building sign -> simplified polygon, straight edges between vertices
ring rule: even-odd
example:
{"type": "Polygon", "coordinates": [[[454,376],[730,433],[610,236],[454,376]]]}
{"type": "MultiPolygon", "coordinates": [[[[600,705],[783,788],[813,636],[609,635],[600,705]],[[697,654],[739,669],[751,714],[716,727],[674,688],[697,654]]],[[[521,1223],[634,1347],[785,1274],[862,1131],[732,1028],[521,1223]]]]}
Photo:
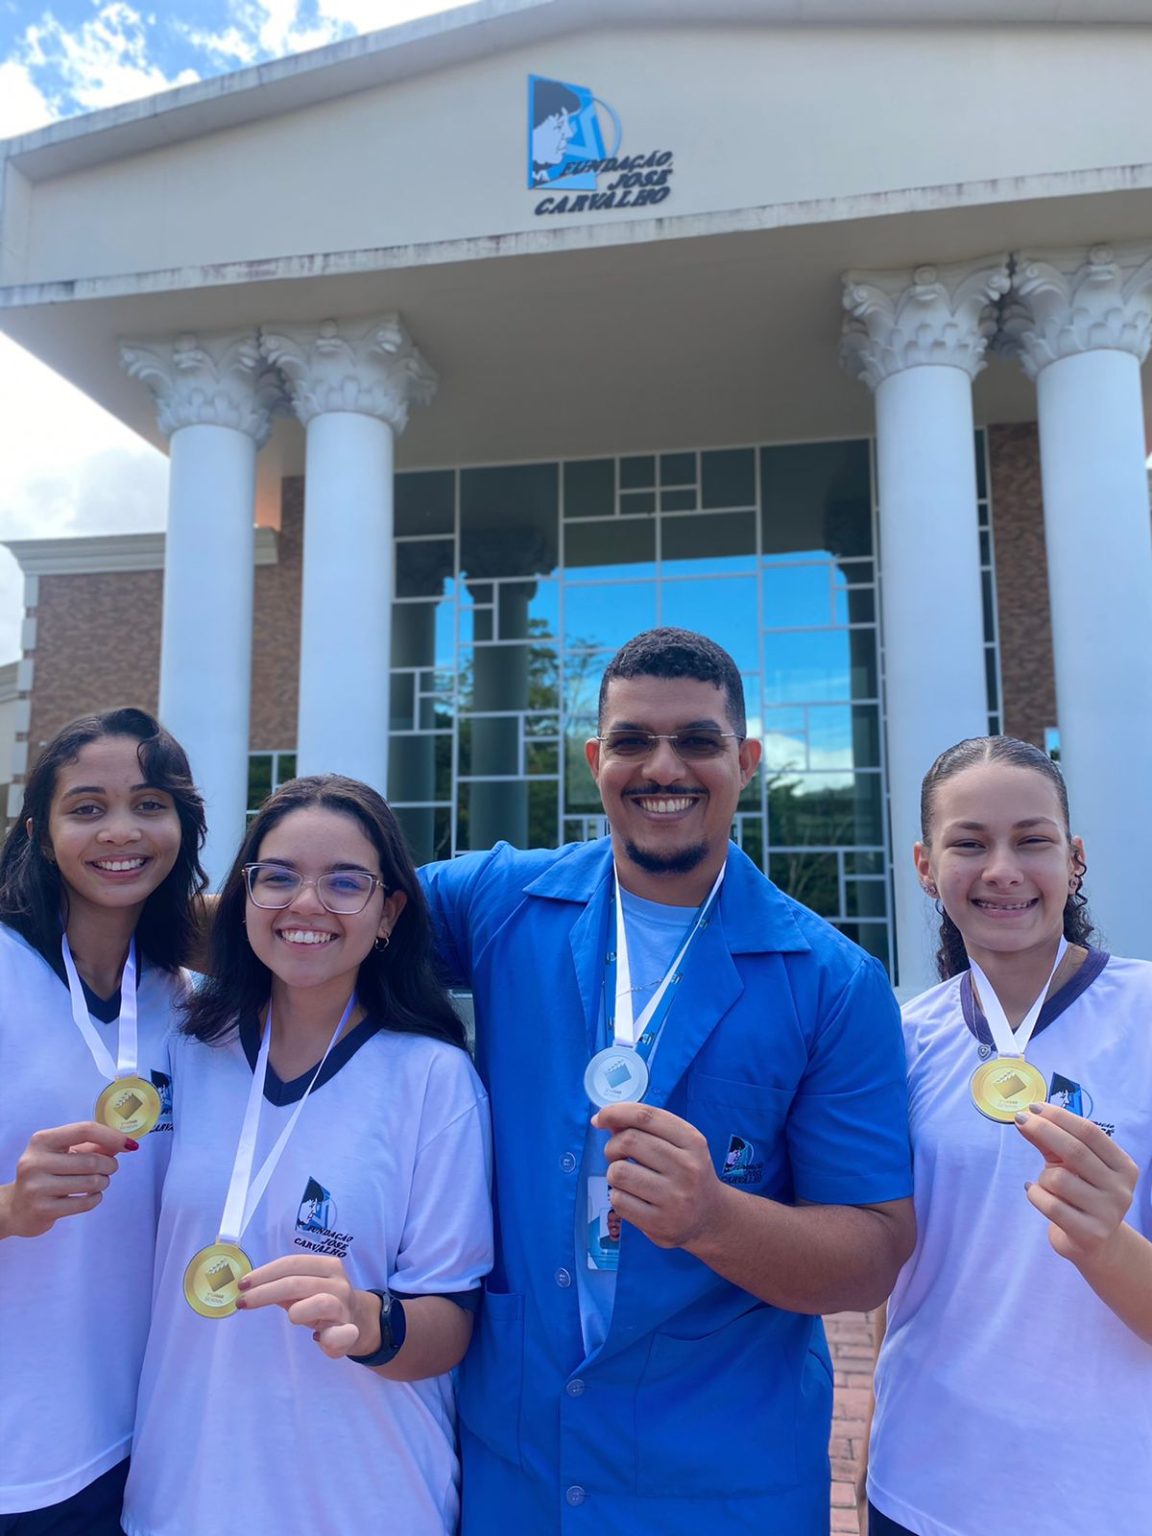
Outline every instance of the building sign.
{"type": "Polygon", "coordinates": [[[549,189],[534,208],[537,216],[603,210],[634,209],[661,203],[669,196],[674,154],[669,150],[651,150],[621,155],[623,135],[619,116],[610,105],[594,95],[589,88],[544,77],[530,76],[528,103],[528,187],[535,191],[549,189]]]}

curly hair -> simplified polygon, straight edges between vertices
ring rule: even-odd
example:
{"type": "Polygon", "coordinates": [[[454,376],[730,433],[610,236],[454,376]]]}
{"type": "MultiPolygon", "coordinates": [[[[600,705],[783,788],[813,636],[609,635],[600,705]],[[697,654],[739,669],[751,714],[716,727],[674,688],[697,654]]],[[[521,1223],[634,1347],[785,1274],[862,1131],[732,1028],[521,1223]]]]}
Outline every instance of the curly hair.
{"type": "MultiPolygon", "coordinates": [[[[921,836],[924,846],[930,847],[937,790],[940,784],[969,767],[988,762],[1037,771],[1054,787],[1061,810],[1066,836],[1072,841],[1067,790],[1060,768],[1047,754],[1032,744],[1010,736],[998,735],[964,739],[940,754],[923,779],[921,793],[921,836]]],[[[1081,888],[1087,865],[1074,849],[1074,886],[1067,899],[1064,911],[1064,937],[1071,944],[1088,946],[1095,931],[1087,909],[1087,900],[1081,888]]],[[[935,957],[938,973],[942,981],[969,969],[969,958],[959,929],[937,901],[940,918],[939,941],[935,957]]]]}

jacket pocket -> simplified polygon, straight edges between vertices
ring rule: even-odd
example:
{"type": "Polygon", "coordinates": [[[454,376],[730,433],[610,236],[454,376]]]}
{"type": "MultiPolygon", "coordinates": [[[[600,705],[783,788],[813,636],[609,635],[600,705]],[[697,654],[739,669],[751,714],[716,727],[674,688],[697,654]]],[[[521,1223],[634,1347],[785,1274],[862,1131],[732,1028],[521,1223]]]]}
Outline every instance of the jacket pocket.
{"type": "Polygon", "coordinates": [[[729,1080],[693,1072],[687,1083],[687,1119],[706,1137],[718,1176],[726,1183],[753,1193],[778,1193],[790,1184],[784,1130],[793,1095],[791,1089],[729,1080]]]}
{"type": "Polygon", "coordinates": [[[458,1387],[458,1409],[461,1420],[473,1434],[499,1456],[517,1467],[522,1463],[520,1430],[524,1351],[524,1296],[519,1293],[492,1292],[485,1289],[471,1346],[461,1366],[458,1387]]]}

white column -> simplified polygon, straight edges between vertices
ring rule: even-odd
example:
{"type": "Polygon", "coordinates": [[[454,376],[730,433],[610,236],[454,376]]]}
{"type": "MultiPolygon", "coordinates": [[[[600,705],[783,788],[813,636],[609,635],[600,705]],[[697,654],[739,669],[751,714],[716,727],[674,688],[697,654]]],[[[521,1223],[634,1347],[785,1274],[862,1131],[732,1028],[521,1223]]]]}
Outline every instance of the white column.
{"type": "Polygon", "coordinates": [[[276,390],[261,361],[255,332],[134,339],[120,343],[121,366],[148,385],[156,399],[159,425],[171,441],[170,484],[165,559],[160,694],[160,718],[187,750],[206,805],[209,832],[203,860],[214,884],[226,874],[244,831],[247,801],[253,593],[255,456],[267,436],[276,390]]]}
{"type": "Polygon", "coordinates": [[[299,773],[342,772],[387,792],[391,615],[393,591],[393,444],[407,422],[410,403],[430,401],[437,382],[397,315],[296,327],[271,326],[264,331],[262,349],[286,378],[295,408],[307,431],[298,749],[299,773]]]}
{"type": "Polygon", "coordinates": [[[1016,259],[1012,298],[1005,320],[1006,349],[1015,350],[1026,373],[1036,381],[1061,763],[1069,788],[1073,826],[1085,839],[1091,909],[1108,946],[1125,955],[1152,959],[1152,912],[1145,889],[1152,839],[1143,811],[1152,781],[1152,544],[1140,370],[1152,339],[1152,248],[1145,246],[1021,254],[1016,259]]]}
{"type": "Polygon", "coordinates": [[[922,777],[940,752],[963,737],[986,734],[988,718],[971,386],[994,326],[993,303],[1008,287],[1006,258],[988,258],[974,265],[844,275],[844,304],[847,313],[841,352],[843,364],[875,393],[880,545],[880,592],[885,685],[887,761],[900,993],[908,996],[934,981],[935,916],[922,893],[912,862],[912,846],[920,834],[919,800],[922,777]]]}

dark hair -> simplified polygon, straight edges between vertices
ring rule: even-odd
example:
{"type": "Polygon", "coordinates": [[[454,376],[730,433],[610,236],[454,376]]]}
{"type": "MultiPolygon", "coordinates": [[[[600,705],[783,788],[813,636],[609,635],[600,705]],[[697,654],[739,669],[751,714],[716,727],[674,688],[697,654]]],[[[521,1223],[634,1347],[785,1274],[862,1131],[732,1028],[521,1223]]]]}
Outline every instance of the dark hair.
{"type": "Polygon", "coordinates": [[[232,1035],[241,1019],[259,1012],[271,994],[271,973],[250,947],[244,928],[247,894],[243,866],[257,859],[263,841],[271,830],[295,811],[317,806],[355,820],[377,851],[386,888],[405,893],[407,900],[385,948],[371,950],[360,966],[356,989],[360,1003],[389,1029],[433,1037],[463,1048],[465,1031],[434,971],[431,927],[426,901],[394,813],[377,791],[356,780],[333,774],[298,778],[283,785],[266,800],[249,827],[216,903],[211,932],[211,955],[206,982],[186,1003],[183,1031],[206,1043],[232,1035]]]}
{"type": "Polygon", "coordinates": [[[171,970],[185,963],[195,947],[197,933],[190,902],[209,883],[198,858],[205,838],[204,808],[183,749],[149,712],[133,707],[123,707],[71,721],[44,747],[26,782],[19,816],[9,831],[0,854],[0,920],[15,930],[52,961],[58,953],[62,929],[67,923],[68,892],[50,852],[49,818],[60,769],[76,761],[84,747],[106,738],[125,738],[138,741],[137,756],[145,783],[171,796],[180,822],[181,844],[174,866],[145,903],[135,931],[140,949],[154,965],[171,970]]]}
{"type": "Polygon", "coordinates": [[[536,127],[564,110],[571,115],[581,112],[583,104],[579,96],[561,82],[537,78],[533,83],[532,100],[532,127],[536,127]]]}
{"type": "Polygon", "coordinates": [[[677,628],[663,627],[643,632],[625,644],[610,661],[601,680],[598,705],[598,720],[602,724],[608,687],[612,680],[649,676],[661,678],[686,678],[712,683],[726,695],[730,723],[740,736],[746,733],[744,692],[739,671],[732,657],[716,643],[701,634],[677,628]]]}
{"type": "MultiPolygon", "coordinates": [[[[1065,834],[1071,840],[1071,832],[1067,789],[1059,767],[1044,751],[1032,744],[1009,736],[998,735],[965,739],[941,753],[923,779],[921,794],[921,838],[926,847],[931,845],[931,831],[937,786],[969,767],[987,762],[1036,771],[1048,780],[1056,792],[1064,823],[1065,834]]],[[[1064,908],[1064,937],[1069,943],[1088,946],[1094,932],[1081,886],[1087,865],[1074,850],[1074,887],[1070,892],[1064,908]]],[[[961,933],[948,914],[941,909],[939,944],[935,959],[942,981],[969,969],[969,960],[961,933]]]]}

